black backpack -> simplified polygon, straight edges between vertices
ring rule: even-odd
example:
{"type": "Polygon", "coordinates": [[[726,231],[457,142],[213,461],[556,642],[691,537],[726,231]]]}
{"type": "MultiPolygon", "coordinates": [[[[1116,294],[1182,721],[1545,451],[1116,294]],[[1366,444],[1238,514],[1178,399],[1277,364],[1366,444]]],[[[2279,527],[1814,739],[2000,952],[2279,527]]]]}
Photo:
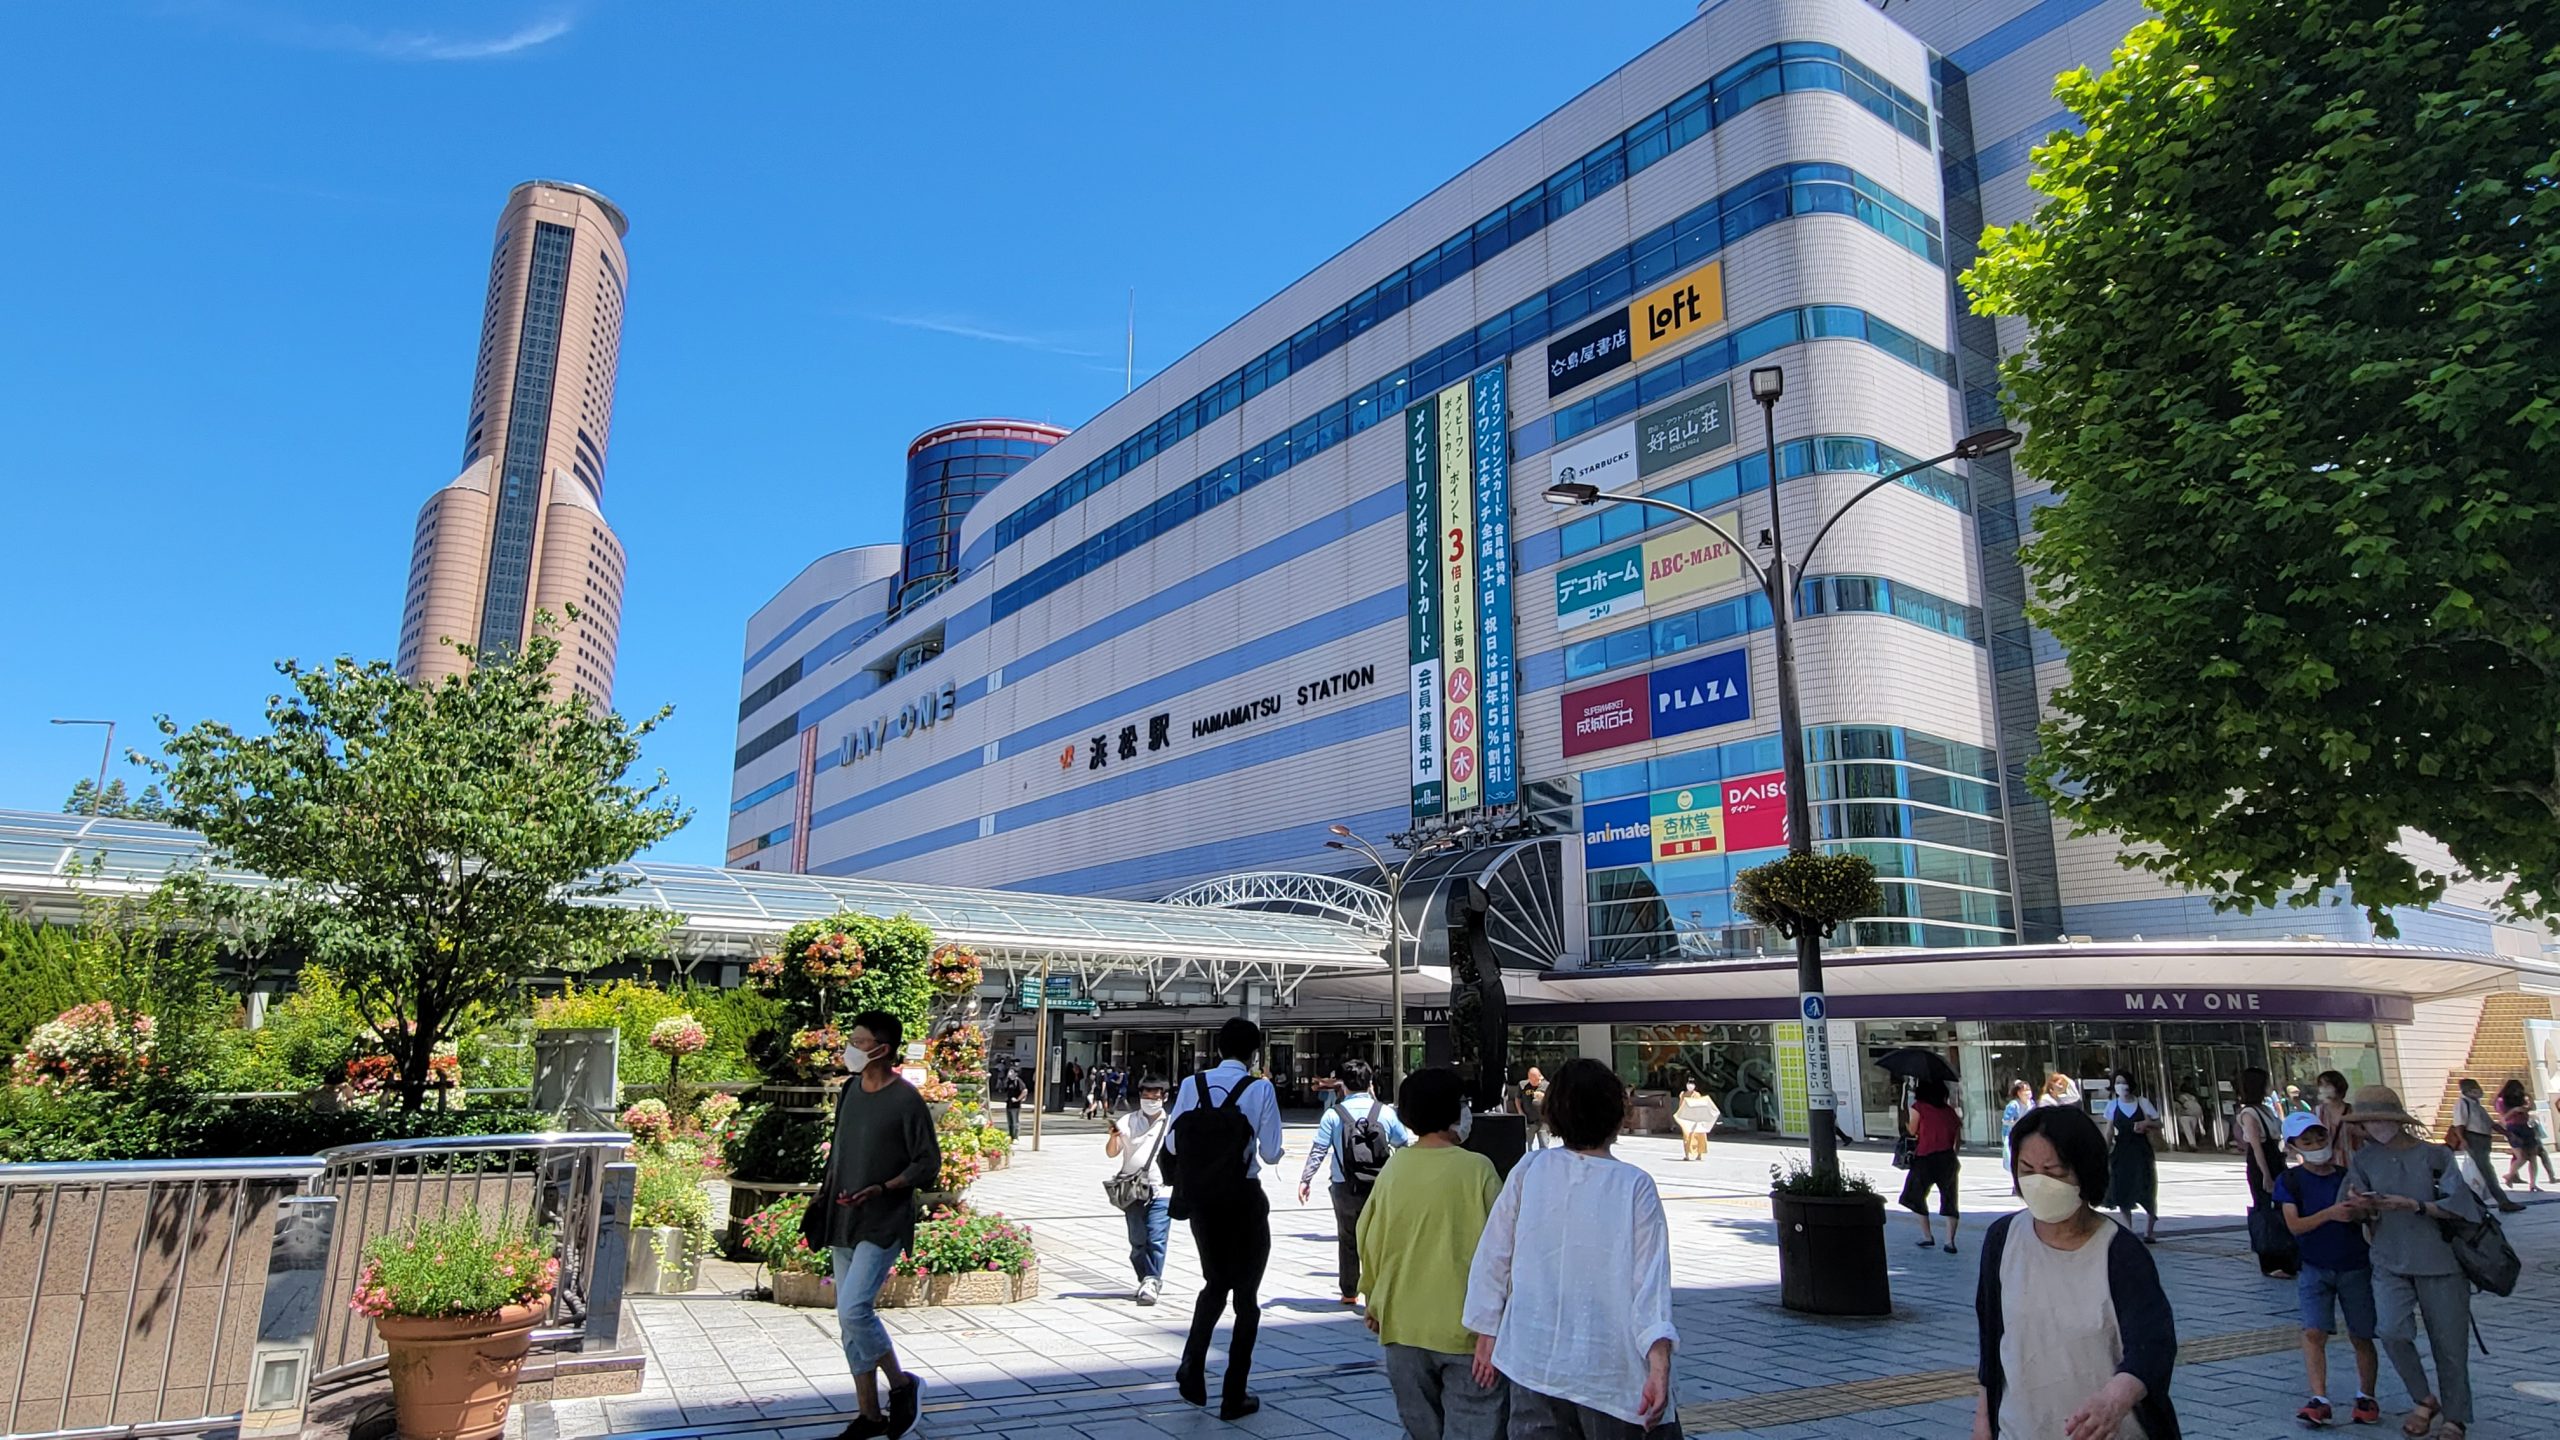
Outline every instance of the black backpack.
{"type": "Polygon", "coordinates": [[[1174,1160],[1173,1189],[1169,1210],[1174,1219],[1187,1219],[1196,1214],[1214,1213],[1240,1202],[1252,1185],[1247,1164],[1257,1141],[1251,1121],[1239,1108],[1240,1097],[1257,1079],[1249,1076],[1237,1081],[1223,1101],[1212,1104],[1205,1075],[1193,1076],[1197,1101],[1175,1121],[1170,1135],[1174,1160]]]}
{"type": "Polygon", "coordinates": [[[1346,1181],[1354,1194],[1365,1195],[1371,1191],[1390,1153],[1389,1136],[1380,1119],[1382,1104],[1374,1100],[1367,1115],[1354,1119],[1346,1109],[1341,1112],[1343,1120],[1341,1150],[1346,1181]]]}

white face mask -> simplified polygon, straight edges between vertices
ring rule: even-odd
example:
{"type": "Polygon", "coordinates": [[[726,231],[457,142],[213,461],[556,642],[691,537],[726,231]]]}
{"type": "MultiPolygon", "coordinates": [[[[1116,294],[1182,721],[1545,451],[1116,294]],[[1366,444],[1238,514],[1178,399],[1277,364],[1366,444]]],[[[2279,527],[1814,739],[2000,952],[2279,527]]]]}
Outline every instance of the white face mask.
{"type": "Polygon", "coordinates": [[[2297,1152],[2304,1163],[2315,1167],[2327,1164],[2332,1153],[2330,1146],[2316,1149],[2301,1149],[2297,1152]]]}
{"type": "Polygon", "coordinates": [[[2388,1143],[2399,1135],[2401,1128],[2396,1122],[2366,1122],[2362,1127],[2368,1139],[2377,1143],[2388,1143]]]}
{"type": "Polygon", "coordinates": [[[1161,1099],[1147,1098],[1140,1101],[1140,1109],[1142,1114],[1152,1118],[1162,1114],[1164,1107],[1164,1103],[1161,1099]]]}
{"type": "Polygon", "coordinates": [[[867,1054],[848,1042],[843,1052],[842,1059],[847,1070],[856,1075],[863,1073],[869,1066],[888,1052],[884,1050],[876,1054],[867,1054]]]}
{"type": "Polygon", "coordinates": [[[2334,1102],[2341,1098],[2335,1087],[2323,1085],[2319,1089],[2319,1093],[2322,1100],[2328,1102],[2334,1102]]]}
{"type": "Polygon", "coordinates": [[[1462,1110],[1455,1131],[1458,1140],[1462,1145],[1470,1136],[1474,1119],[1471,1102],[1462,1103],[1462,1110]]]}
{"type": "Polygon", "coordinates": [[[2129,1083],[2117,1082],[2113,1087],[2114,1094],[2119,1098],[2129,1098],[2133,1089],[2129,1083]]]}
{"type": "Polygon", "coordinates": [[[2032,1216],[2037,1220],[2049,1224],[2058,1224],[2071,1218],[2082,1208],[2083,1199],[2079,1185],[2075,1182],[2035,1173],[2025,1173],[2018,1176],[2019,1192],[2032,1216]]]}

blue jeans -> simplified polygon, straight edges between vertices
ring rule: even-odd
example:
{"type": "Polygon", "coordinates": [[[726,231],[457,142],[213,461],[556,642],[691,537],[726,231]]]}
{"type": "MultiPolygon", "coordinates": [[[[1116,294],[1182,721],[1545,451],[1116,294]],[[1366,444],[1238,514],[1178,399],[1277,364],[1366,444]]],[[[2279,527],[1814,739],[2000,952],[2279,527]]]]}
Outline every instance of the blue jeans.
{"type": "Polygon", "coordinates": [[[852,1247],[835,1246],[831,1251],[841,1343],[852,1375],[859,1377],[872,1371],[891,1354],[891,1338],[876,1313],[875,1303],[899,1252],[868,1241],[852,1247]]]}
{"type": "Polygon", "coordinates": [[[1169,1196],[1160,1195],[1147,1206],[1124,1211],[1133,1269],[1139,1281],[1163,1277],[1167,1257],[1170,1228],[1169,1196]]]}

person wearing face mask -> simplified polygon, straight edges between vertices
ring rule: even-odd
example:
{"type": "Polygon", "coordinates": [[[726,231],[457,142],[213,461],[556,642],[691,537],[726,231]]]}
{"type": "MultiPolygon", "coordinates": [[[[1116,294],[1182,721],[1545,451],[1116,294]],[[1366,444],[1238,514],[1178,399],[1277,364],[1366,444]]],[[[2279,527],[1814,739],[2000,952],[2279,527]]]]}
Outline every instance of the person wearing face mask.
{"type": "Polygon", "coordinates": [[[2270,1077],[2264,1068],[2251,1067],[2241,1070],[2237,1084],[2236,1137],[2244,1157],[2244,1174],[2250,1197],[2248,1224],[2253,1251],[2265,1276],[2290,1280],[2297,1277],[2298,1250],[2271,1201],[2272,1186],[2284,1167],[2281,1137],[2282,1120],[2269,1093],[2270,1077]]]}
{"type": "Polygon", "coordinates": [[[2162,1116],[2151,1100],[2137,1094],[2130,1072],[2119,1069],[2112,1073],[2112,1095],[2103,1112],[2103,1121],[2112,1141],[2108,1205],[2118,1210],[2128,1224],[2136,1208],[2144,1212],[2147,1222],[2142,1238],[2145,1244],[2157,1243],[2157,1165],[2151,1137],[2165,1128],[2162,1116]]]}
{"type": "Polygon", "coordinates": [[[2097,1211],[2108,1184],[2108,1144],[2094,1119],[2076,1107],[2045,1106],[2022,1117],[2015,1131],[2015,1189],[2028,1208],[1993,1221],[1985,1236],[1976,1297],[1979,1349],[1974,1440],[2177,1440],[2181,1430],[2168,1393],[2177,1350],[2174,1316],[2148,1249],[2126,1229],[2097,1211]]]}
{"type": "Polygon", "coordinates": [[[1162,1143],[1171,1126],[1165,1116],[1166,1081],[1150,1075],[1139,1082],[1137,1109],[1115,1120],[1106,1142],[1106,1155],[1120,1160],[1118,1172],[1105,1186],[1113,1201],[1124,1213],[1137,1288],[1133,1297],[1138,1306],[1158,1304],[1169,1245],[1170,1227],[1170,1194],[1149,1172],[1162,1176],[1162,1143]]]}
{"type": "Polygon", "coordinates": [[[1485,1224],[1502,1188],[1491,1161],[1462,1147],[1471,1122],[1460,1077],[1448,1068],[1428,1068],[1404,1078],[1395,1107],[1417,1139],[1386,1164],[1358,1218],[1356,1240],[1369,1297],[1367,1328],[1379,1337],[1397,1411],[1411,1440],[1504,1440],[1508,1419],[1508,1386],[1499,1374],[1480,1380],[1474,1361],[1476,1338],[1463,1321],[1468,1275],[1485,1224]]]}
{"type": "Polygon", "coordinates": [[[2328,1399],[2327,1345],[2335,1316],[2343,1311],[2357,1369],[2358,1389],[2351,1413],[2355,1424],[2376,1423],[2382,1415],[2373,1391],[2378,1377],[2378,1356],[2374,1342],[2376,1323],[2369,1248],[2360,1226],[2374,1214],[2368,1201],[2345,1194],[2345,1169],[2316,1113],[2289,1115],[2284,1131],[2289,1153],[2299,1162],[2278,1178],[2273,1196],[2297,1242],[2302,1260],[2296,1287],[2309,1398],[2295,1416],[2314,1429],[2331,1423],[2335,1412],[2328,1399]]]}
{"type": "Polygon", "coordinates": [[[2461,1177],[2449,1148],[2421,1140],[2410,1128],[2417,1123],[2391,1088],[2377,1085],[2356,1088],[2348,1097],[2350,1114],[2365,1136],[2348,1165],[2349,1195],[2366,1198],[2372,1215],[2370,1249],[2379,1342],[2417,1405],[2402,1421],[2403,1434],[2419,1438],[2432,1429],[2445,1440],[2464,1440],[2473,1414],[2466,1348],[2471,1332],[2470,1287],[2440,1226],[2447,1220],[2480,1221],[2486,1213],[2481,1199],[2461,1177]],[[2433,1390],[2414,1341],[2421,1318],[2437,1369],[2433,1390]]]}
{"type": "Polygon", "coordinates": [[[2315,1114],[2328,1135],[2341,1167],[2352,1157],[2362,1129],[2348,1121],[2346,1098],[2349,1088],[2348,1082],[2339,1071],[2322,1071],[2315,1079],[2315,1114]]]}
{"type": "Polygon", "coordinates": [[[842,1058],[851,1075],[839,1095],[825,1171],[803,1221],[803,1236],[812,1247],[831,1251],[841,1343],[854,1379],[859,1412],[839,1440],[904,1436],[917,1419],[919,1380],[902,1367],[876,1309],[877,1296],[896,1260],[912,1247],[916,1225],[914,1193],[939,1179],[941,1154],[930,1111],[916,1089],[892,1068],[903,1043],[902,1021],[877,1009],[854,1017],[842,1058]],[[886,1376],[889,1404],[884,1415],[877,1382],[886,1376]]]}

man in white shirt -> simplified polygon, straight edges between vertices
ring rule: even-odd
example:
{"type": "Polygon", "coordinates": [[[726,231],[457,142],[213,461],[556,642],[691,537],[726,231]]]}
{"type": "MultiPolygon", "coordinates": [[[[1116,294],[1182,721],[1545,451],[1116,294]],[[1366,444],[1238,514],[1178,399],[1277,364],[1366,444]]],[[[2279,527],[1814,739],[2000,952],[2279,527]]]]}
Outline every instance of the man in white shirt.
{"type": "Polygon", "coordinates": [[[1309,1200],[1316,1171],[1330,1156],[1329,1191],[1337,1223],[1339,1297],[1345,1306],[1355,1305],[1361,1290],[1357,1232],[1360,1215],[1389,1150],[1411,1144],[1413,1139],[1393,1106],[1372,1094],[1373,1072],[1368,1062],[1354,1058],[1343,1061],[1335,1071],[1343,1099],[1324,1114],[1301,1176],[1298,1197],[1302,1205],[1309,1200]]]}
{"type": "Polygon", "coordinates": [[[1221,1419],[1234,1421],[1257,1412],[1260,1402],[1246,1389],[1258,1324],[1258,1292],[1270,1255],[1269,1203],[1259,1179],[1263,1166],[1283,1159],[1282,1121],[1273,1085],[1250,1073],[1250,1063],[1262,1047],[1262,1031],[1251,1021],[1238,1016],[1223,1024],[1216,1040],[1222,1063],[1178,1087],[1164,1149],[1177,1160],[1177,1201],[1184,1200],[1183,1185],[1209,1163],[1204,1156],[1182,1161],[1179,1144],[1183,1119],[1194,1109],[1230,1107],[1249,1124],[1252,1143],[1244,1149],[1242,1181],[1207,1204],[1192,1194],[1186,1216],[1200,1256],[1204,1280],[1176,1376],[1177,1390],[1194,1405],[1206,1405],[1205,1359],[1216,1326],[1232,1295],[1235,1314],[1222,1390],[1221,1419]]]}

